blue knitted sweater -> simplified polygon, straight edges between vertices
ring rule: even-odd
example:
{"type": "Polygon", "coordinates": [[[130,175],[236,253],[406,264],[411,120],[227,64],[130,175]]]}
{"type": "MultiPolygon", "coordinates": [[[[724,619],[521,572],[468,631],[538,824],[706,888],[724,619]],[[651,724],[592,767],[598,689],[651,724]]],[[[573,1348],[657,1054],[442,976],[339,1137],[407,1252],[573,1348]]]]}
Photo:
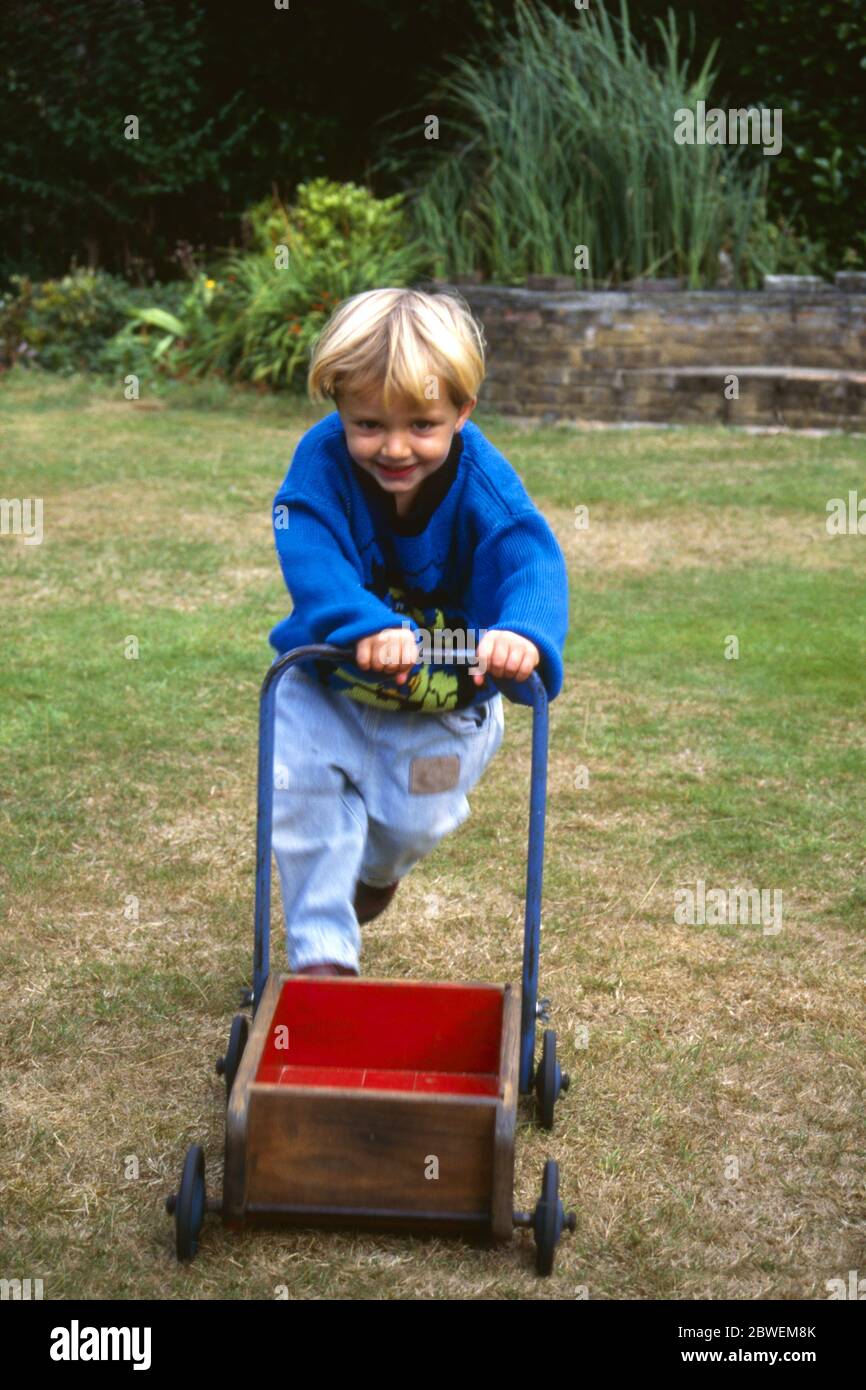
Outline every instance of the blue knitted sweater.
{"type": "MultiPolygon", "coordinates": [[[[384,628],[405,626],[428,634],[428,663],[419,662],[403,686],[388,674],[361,670],[354,664],[302,663],[307,671],[350,697],[396,711],[442,712],[492,698],[498,687],[489,672],[481,686],[472,681],[467,666],[436,664],[435,628],[473,633],[476,646],[485,630],[506,629],[530,638],[542,654],[538,670],[551,700],[559,693],[563,677],[562,651],[568,624],[568,591],[565,561],[553,532],[531,500],[515,470],[470,419],[456,434],[448,460],[424,481],[408,518],[398,518],[393,498],[350,458],[339,412],[332,412],[308,430],[298,444],[288,473],[274,500],[273,515],[277,556],[295,608],[270,631],[269,640],[278,653],[313,642],[350,646],[384,628]]],[[[509,682],[509,691],[521,703],[531,703],[524,683],[509,682]]]]}

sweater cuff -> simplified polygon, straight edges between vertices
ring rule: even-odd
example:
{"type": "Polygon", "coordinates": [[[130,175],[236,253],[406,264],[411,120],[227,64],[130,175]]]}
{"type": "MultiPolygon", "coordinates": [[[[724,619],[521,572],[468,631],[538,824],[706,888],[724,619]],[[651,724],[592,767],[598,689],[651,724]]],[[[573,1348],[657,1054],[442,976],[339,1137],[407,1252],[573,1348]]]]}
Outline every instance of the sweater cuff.
{"type": "Polygon", "coordinates": [[[342,624],[326,636],[325,641],[338,646],[353,646],[359,641],[387,628],[405,627],[414,632],[419,630],[418,625],[409,616],[396,613],[392,610],[385,609],[382,620],[373,615],[367,615],[342,624]]]}

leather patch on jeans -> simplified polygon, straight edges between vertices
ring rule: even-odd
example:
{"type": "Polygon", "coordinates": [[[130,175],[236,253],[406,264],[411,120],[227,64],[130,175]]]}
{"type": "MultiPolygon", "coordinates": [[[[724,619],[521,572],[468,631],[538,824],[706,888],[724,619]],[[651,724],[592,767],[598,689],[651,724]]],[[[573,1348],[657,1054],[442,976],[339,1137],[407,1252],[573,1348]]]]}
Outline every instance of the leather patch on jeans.
{"type": "Polygon", "coordinates": [[[409,791],[416,794],[437,793],[451,790],[459,784],[460,758],[456,754],[413,758],[410,767],[409,791]]]}

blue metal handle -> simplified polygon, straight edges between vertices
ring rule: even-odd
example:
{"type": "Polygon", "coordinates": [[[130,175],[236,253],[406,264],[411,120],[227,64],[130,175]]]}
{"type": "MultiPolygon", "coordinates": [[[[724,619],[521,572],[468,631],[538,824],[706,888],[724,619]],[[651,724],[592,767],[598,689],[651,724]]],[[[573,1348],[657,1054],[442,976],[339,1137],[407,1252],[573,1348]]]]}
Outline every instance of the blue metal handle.
{"type": "MultiPolygon", "coordinates": [[[[512,703],[526,703],[517,696],[521,685],[530,689],[533,711],[530,800],[524,934],[519,1090],[528,1093],[533,1069],[537,1007],[546,798],[548,735],[548,702],[546,688],[535,671],[524,684],[507,679],[495,682],[512,703]]],[[[314,659],[355,663],[355,648],[341,648],[326,643],[295,648],[276,659],[265,676],[260,695],[256,871],[253,979],[253,1011],[257,1010],[269,972],[272,818],[275,709],[277,682],[294,663],[314,659]]],[[[474,654],[456,650],[443,655],[442,664],[453,664],[473,658],[474,654]]]]}

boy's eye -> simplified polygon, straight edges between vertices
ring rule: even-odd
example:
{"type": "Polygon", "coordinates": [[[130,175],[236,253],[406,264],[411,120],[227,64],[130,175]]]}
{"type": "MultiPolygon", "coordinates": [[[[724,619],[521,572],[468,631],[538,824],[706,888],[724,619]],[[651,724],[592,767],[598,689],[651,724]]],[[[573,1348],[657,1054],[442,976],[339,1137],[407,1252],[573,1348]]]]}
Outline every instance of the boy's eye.
{"type": "MultiPolygon", "coordinates": [[[[431,429],[435,427],[435,421],[426,420],[418,420],[413,422],[413,426],[416,428],[431,429]]],[[[379,428],[379,422],[372,420],[363,420],[357,422],[358,426],[365,429],[368,428],[375,429],[379,428]]]]}

